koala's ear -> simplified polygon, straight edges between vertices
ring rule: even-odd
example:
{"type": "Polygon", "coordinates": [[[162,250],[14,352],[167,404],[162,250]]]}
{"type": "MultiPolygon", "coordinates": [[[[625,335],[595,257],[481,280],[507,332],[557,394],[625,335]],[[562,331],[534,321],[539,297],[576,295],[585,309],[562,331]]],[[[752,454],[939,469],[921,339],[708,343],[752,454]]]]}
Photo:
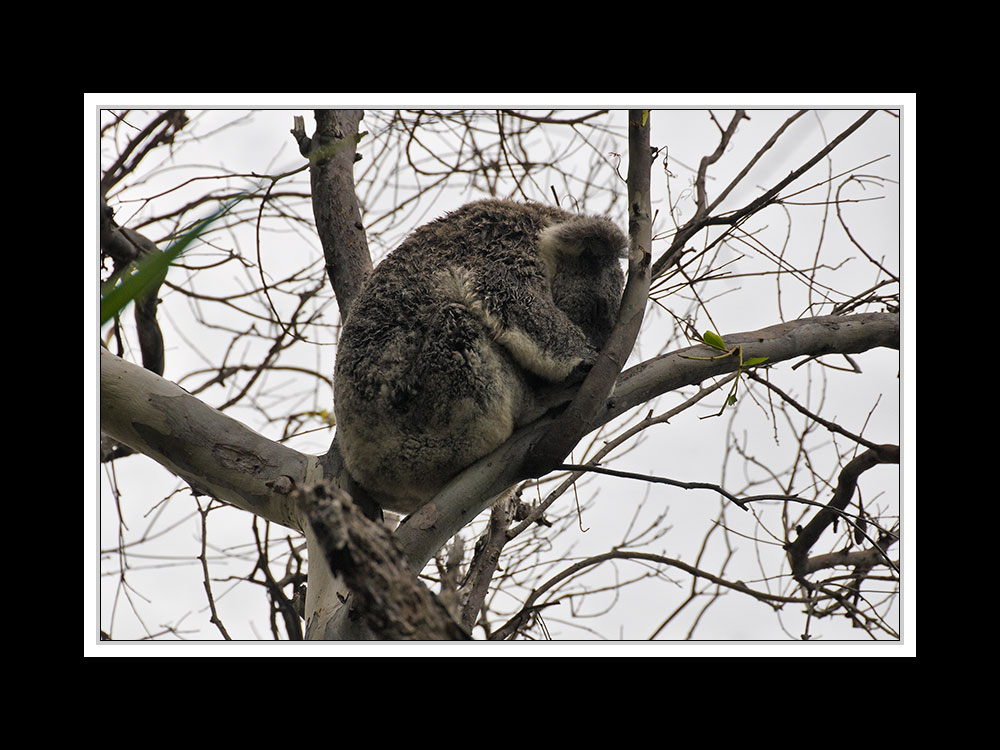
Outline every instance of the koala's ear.
{"type": "Polygon", "coordinates": [[[539,250],[541,255],[556,262],[561,258],[591,257],[596,259],[621,258],[626,254],[628,242],[627,238],[608,218],[580,216],[548,226],[539,232],[539,250]]]}

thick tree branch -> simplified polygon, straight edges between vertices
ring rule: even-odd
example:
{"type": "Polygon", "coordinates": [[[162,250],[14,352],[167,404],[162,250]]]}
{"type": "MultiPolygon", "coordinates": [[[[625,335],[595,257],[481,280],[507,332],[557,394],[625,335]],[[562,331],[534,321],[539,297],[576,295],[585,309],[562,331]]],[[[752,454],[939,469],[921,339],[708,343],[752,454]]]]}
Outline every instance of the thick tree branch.
{"type": "Polygon", "coordinates": [[[145,369],[121,359],[101,348],[100,430],[113,440],[153,459],[189,483],[196,493],[210,495],[263,518],[299,531],[299,521],[287,496],[294,486],[314,482],[323,475],[319,458],[300,453],[261,436],[235,420],[212,408],[174,384],[145,369]]]}
{"type": "MultiPolygon", "coordinates": [[[[839,353],[858,353],[877,348],[899,349],[900,331],[900,315],[893,313],[866,313],[846,316],[821,316],[791,321],[753,331],[726,334],[722,336],[727,346],[742,346],[744,360],[754,357],[767,357],[767,366],[802,357],[839,353]]],[[[691,357],[715,357],[719,352],[703,345],[695,345],[645,361],[623,372],[610,399],[593,427],[597,427],[628,410],[661,394],[737,370],[738,360],[734,356],[702,361],[691,357]]]]}
{"type": "Polygon", "coordinates": [[[888,559],[886,554],[887,550],[880,549],[874,548],[851,550],[841,550],[809,558],[803,570],[806,574],[833,567],[843,566],[869,568],[879,565],[893,565],[898,567],[898,562],[894,562],[888,559]]]}

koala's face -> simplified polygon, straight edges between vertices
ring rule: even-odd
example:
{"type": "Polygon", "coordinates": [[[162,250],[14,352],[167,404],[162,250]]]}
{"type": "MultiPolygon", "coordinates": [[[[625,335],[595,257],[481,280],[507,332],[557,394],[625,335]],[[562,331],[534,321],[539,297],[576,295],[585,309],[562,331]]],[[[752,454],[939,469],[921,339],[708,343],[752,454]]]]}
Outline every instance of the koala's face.
{"type": "Polygon", "coordinates": [[[598,261],[586,258],[561,264],[551,283],[553,301],[583,332],[595,349],[602,348],[610,335],[617,318],[624,281],[624,275],[618,261],[602,258],[598,261]]]}

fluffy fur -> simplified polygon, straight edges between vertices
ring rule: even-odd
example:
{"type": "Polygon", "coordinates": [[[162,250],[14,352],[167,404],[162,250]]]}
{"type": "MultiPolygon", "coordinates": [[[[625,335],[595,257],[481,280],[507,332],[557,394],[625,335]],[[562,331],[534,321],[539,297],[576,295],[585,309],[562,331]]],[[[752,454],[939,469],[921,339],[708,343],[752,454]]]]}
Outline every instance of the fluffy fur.
{"type": "Polygon", "coordinates": [[[605,218],[577,216],[545,205],[486,200],[469,204],[416,230],[377,267],[353,304],[343,327],[334,378],[338,438],[348,471],[383,508],[408,514],[432,498],[453,476],[503,443],[516,428],[538,417],[546,393],[581,378],[605,342],[615,322],[624,281],[620,263],[628,240],[614,224],[605,218]]]}

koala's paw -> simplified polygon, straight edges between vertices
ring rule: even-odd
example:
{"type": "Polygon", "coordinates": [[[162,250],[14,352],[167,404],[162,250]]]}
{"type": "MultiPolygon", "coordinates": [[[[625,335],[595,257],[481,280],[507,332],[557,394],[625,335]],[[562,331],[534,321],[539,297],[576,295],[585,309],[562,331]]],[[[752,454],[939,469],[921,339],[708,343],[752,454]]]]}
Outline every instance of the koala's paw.
{"type": "Polygon", "coordinates": [[[594,352],[592,356],[579,363],[570,373],[565,382],[570,385],[575,385],[581,383],[592,368],[596,361],[598,353],[594,352]]]}

